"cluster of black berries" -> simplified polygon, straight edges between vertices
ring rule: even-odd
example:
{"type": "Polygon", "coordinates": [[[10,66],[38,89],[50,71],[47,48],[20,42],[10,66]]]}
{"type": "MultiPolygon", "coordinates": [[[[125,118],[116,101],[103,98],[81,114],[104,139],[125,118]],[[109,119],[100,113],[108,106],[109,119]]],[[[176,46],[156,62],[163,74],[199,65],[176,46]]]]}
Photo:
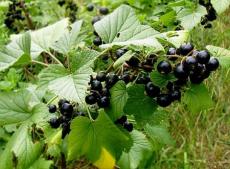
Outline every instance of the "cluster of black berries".
{"type": "Polygon", "coordinates": [[[22,14],[22,4],[20,4],[25,2],[17,2],[16,0],[12,0],[12,2],[9,6],[8,11],[6,14],[6,17],[4,21],[5,25],[11,30],[15,32],[18,32],[18,29],[15,24],[16,21],[21,21],[25,20],[25,18],[22,14]]]}
{"type": "Polygon", "coordinates": [[[78,9],[77,4],[72,0],[66,1],[68,0],[59,0],[58,3],[58,5],[62,6],[65,5],[66,12],[68,17],[70,18],[70,22],[74,23],[72,22],[76,21],[77,17],[76,19],[76,13],[78,9]]]}
{"type": "Polygon", "coordinates": [[[127,118],[128,117],[124,115],[124,116],[121,117],[115,121],[115,124],[119,124],[123,126],[128,132],[131,132],[133,129],[133,124],[128,122],[127,118]]]}
{"type": "Polygon", "coordinates": [[[68,101],[64,99],[60,99],[58,103],[58,109],[56,105],[50,105],[48,106],[50,114],[51,113],[57,113],[57,117],[51,118],[49,121],[50,126],[53,128],[59,128],[61,125],[62,129],[62,138],[66,138],[65,137],[70,131],[70,126],[71,120],[78,116],[85,116],[85,113],[80,111],[74,110],[74,105],[72,104],[68,101]]]}
{"type": "MultiPolygon", "coordinates": [[[[106,7],[99,7],[99,12],[100,15],[98,15],[94,16],[91,22],[92,24],[92,25],[101,20],[102,18],[102,16],[99,16],[102,15],[107,15],[109,13],[109,9],[106,7]]],[[[98,36],[97,32],[94,31],[94,35],[96,36],[94,40],[93,39],[93,44],[96,46],[98,46],[102,44],[103,43],[101,38],[99,37],[101,36],[98,36]]],[[[90,3],[92,4],[88,4],[87,6],[87,10],[91,12],[92,11],[93,11],[95,7],[94,4],[90,3]]]]}
{"type": "Polygon", "coordinates": [[[199,0],[199,4],[205,7],[207,11],[207,13],[203,18],[202,16],[201,25],[204,25],[204,28],[211,28],[212,26],[213,25],[209,22],[216,20],[217,16],[217,15],[216,11],[211,3],[211,0],[207,0],[209,1],[207,2],[204,0],[199,0]]]}

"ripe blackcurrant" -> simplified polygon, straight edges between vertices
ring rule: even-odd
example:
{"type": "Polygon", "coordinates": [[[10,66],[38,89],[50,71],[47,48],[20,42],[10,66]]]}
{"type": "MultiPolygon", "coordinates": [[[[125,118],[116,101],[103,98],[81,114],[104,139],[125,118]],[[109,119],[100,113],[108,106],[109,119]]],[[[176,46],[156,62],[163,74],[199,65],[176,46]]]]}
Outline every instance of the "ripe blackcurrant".
{"type": "Polygon", "coordinates": [[[128,122],[127,120],[124,124],[124,128],[129,132],[131,132],[133,129],[133,124],[128,122]]]}
{"type": "Polygon", "coordinates": [[[127,84],[130,82],[130,76],[127,72],[126,74],[124,74],[119,78],[127,84]]]}
{"type": "Polygon", "coordinates": [[[148,82],[145,86],[145,90],[148,96],[153,97],[154,97],[158,96],[160,92],[160,88],[154,85],[153,84],[152,82],[148,82]]]}
{"type": "Polygon", "coordinates": [[[106,79],[106,86],[107,88],[111,88],[114,84],[116,84],[119,79],[119,77],[115,74],[111,74],[107,76],[106,79]]]}
{"type": "Polygon", "coordinates": [[[181,55],[185,55],[184,56],[189,54],[194,48],[194,46],[190,43],[185,43],[187,44],[182,44],[179,49],[181,55]]]}
{"type": "Polygon", "coordinates": [[[212,71],[216,70],[219,66],[219,63],[218,59],[217,59],[213,57],[212,57],[206,65],[207,70],[212,71]]]}
{"type": "Polygon", "coordinates": [[[94,4],[91,3],[87,5],[87,10],[89,11],[93,11],[94,9],[94,4]]]}
{"type": "Polygon", "coordinates": [[[93,44],[96,46],[100,46],[102,43],[102,39],[100,37],[96,37],[93,41],[93,44]]]}
{"type": "Polygon", "coordinates": [[[99,107],[102,108],[108,107],[110,105],[110,101],[108,97],[104,96],[100,98],[100,100],[99,98],[97,102],[99,107]]]}
{"type": "Polygon", "coordinates": [[[172,71],[172,67],[170,63],[167,61],[162,61],[157,65],[157,69],[159,73],[166,74],[170,73],[172,71]]]}
{"type": "Polygon", "coordinates": [[[57,109],[56,105],[49,105],[48,107],[49,109],[50,114],[51,113],[55,113],[57,109]]]}
{"type": "Polygon", "coordinates": [[[50,126],[53,128],[58,128],[60,126],[60,122],[58,118],[54,117],[55,118],[51,118],[49,121],[50,126]]]}
{"type": "Polygon", "coordinates": [[[93,26],[96,22],[97,22],[101,20],[101,17],[99,16],[95,16],[92,20],[91,22],[93,26]]]}
{"type": "Polygon", "coordinates": [[[61,108],[61,113],[68,116],[71,116],[73,111],[73,106],[72,105],[68,103],[64,103],[61,108]]]}
{"type": "Polygon", "coordinates": [[[125,115],[121,117],[115,121],[116,124],[120,124],[123,125],[127,120],[127,115],[126,117],[125,115]]]}
{"type": "Polygon", "coordinates": [[[207,23],[204,27],[206,29],[212,28],[212,24],[211,23],[207,23]]]}
{"type": "Polygon", "coordinates": [[[91,105],[96,103],[97,99],[94,94],[89,94],[91,95],[87,95],[85,99],[85,101],[86,103],[91,105]]]}
{"type": "Polygon", "coordinates": [[[133,57],[128,61],[126,61],[127,64],[132,67],[137,67],[140,62],[138,58],[134,57],[133,57]]]}
{"type": "Polygon", "coordinates": [[[170,105],[172,101],[170,95],[166,94],[161,94],[157,97],[157,101],[158,105],[162,107],[166,107],[170,105]]]}
{"type": "Polygon", "coordinates": [[[209,55],[208,51],[204,50],[199,52],[198,53],[196,56],[198,62],[202,64],[204,64],[208,63],[208,62],[210,58],[210,53],[209,55]]]}
{"type": "Polygon", "coordinates": [[[203,82],[204,78],[203,79],[202,75],[190,74],[189,78],[190,78],[191,83],[196,84],[201,84],[199,83],[203,82]]]}
{"type": "Polygon", "coordinates": [[[176,48],[171,47],[171,48],[168,49],[167,54],[168,55],[176,55],[177,53],[177,52],[176,48]]]}
{"type": "Polygon", "coordinates": [[[98,80],[93,80],[91,83],[91,88],[92,90],[101,91],[102,89],[102,85],[100,81],[98,80]]]}
{"type": "Polygon", "coordinates": [[[181,92],[178,90],[172,90],[174,91],[170,92],[170,96],[173,101],[178,100],[182,99],[181,98],[181,92]]]}
{"type": "Polygon", "coordinates": [[[99,14],[106,15],[109,13],[109,9],[105,7],[100,7],[99,12],[101,13],[99,14]]]}
{"type": "Polygon", "coordinates": [[[104,72],[101,72],[97,73],[96,79],[101,82],[105,81],[106,79],[106,73],[104,72]]]}
{"type": "Polygon", "coordinates": [[[146,84],[151,81],[150,77],[147,75],[142,75],[144,74],[140,75],[139,76],[136,81],[136,84],[146,84]]]}
{"type": "Polygon", "coordinates": [[[106,96],[110,97],[111,95],[109,89],[105,88],[103,89],[102,90],[102,94],[100,95],[105,96],[106,96]]]}
{"type": "Polygon", "coordinates": [[[65,99],[60,99],[58,103],[59,108],[61,108],[64,103],[68,103],[70,102],[65,99]]]}
{"type": "Polygon", "coordinates": [[[194,57],[191,56],[187,57],[185,61],[183,63],[184,69],[190,71],[195,69],[198,63],[197,59],[194,57]]]}

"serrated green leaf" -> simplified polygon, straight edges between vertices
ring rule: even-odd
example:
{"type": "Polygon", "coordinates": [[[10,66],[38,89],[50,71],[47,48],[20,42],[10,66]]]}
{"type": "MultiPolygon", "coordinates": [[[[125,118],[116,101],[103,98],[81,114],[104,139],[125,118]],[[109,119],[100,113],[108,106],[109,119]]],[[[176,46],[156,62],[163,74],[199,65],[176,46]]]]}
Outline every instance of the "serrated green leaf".
{"type": "Polygon", "coordinates": [[[143,160],[148,158],[149,155],[150,157],[152,150],[152,146],[144,134],[136,130],[135,130],[131,133],[131,137],[133,141],[133,145],[128,153],[124,152],[123,152],[121,157],[118,162],[118,166],[123,169],[134,169],[138,168],[138,167],[143,160]]]}
{"type": "Polygon", "coordinates": [[[68,54],[72,48],[76,46],[78,42],[78,36],[80,32],[81,27],[83,22],[82,20],[79,21],[77,21],[71,25],[71,30],[67,32],[65,32],[63,36],[55,43],[53,43],[55,44],[51,47],[55,50],[63,54],[68,54]]]}
{"type": "Polygon", "coordinates": [[[94,25],[95,30],[106,44],[100,46],[103,48],[107,48],[116,45],[120,46],[129,45],[135,45],[150,46],[154,47],[159,50],[163,50],[163,48],[161,44],[153,37],[154,35],[159,33],[149,26],[145,25],[141,25],[139,21],[138,21],[132,8],[126,5],[122,5],[118,8],[112,13],[96,23],[94,25]]]}
{"type": "Polygon", "coordinates": [[[217,13],[220,14],[222,13],[229,8],[230,4],[230,1],[228,0],[211,0],[211,2],[217,13]]]}
{"type": "Polygon", "coordinates": [[[230,66],[230,50],[229,50],[219,47],[209,45],[205,47],[207,48],[207,49],[214,57],[218,57],[218,59],[220,63],[221,66],[227,68],[229,68],[230,66]]]}
{"type": "Polygon", "coordinates": [[[31,59],[29,53],[30,55],[30,49],[31,41],[30,36],[28,33],[24,33],[20,38],[15,39],[11,42],[1,51],[0,52],[0,71],[2,71],[14,65],[19,65],[27,63],[29,63],[31,59]]]}
{"type": "Polygon", "coordinates": [[[42,71],[39,75],[40,85],[41,86],[47,85],[49,90],[61,97],[78,102],[79,103],[84,103],[85,98],[88,85],[88,83],[90,80],[90,76],[93,72],[92,68],[92,65],[98,54],[98,53],[94,51],[86,50],[87,51],[82,51],[75,53],[75,55],[71,57],[71,71],[70,71],[59,65],[51,65],[47,68],[42,71]]]}
{"type": "Polygon", "coordinates": [[[169,145],[173,146],[175,143],[175,142],[166,128],[162,126],[154,126],[147,124],[146,125],[144,129],[146,133],[151,139],[153,143],[153,145],[155,145],[154,149],[157,149],[158,148],[157,145],[169,145]]]}
{"type": "Polygon", "coordinates": [[[153,73],[152,71],[150,75],[151,81],[152,81],[154,85],[161,87],[163,87],[167,85],[169,81],[173,81],[176,80],[173,74],[165,74],[165,75],[160,73],[157,71],[153,71],[153,73]]]}
{"type": "Polygon", "coordinates": [[[40,158],[34,162],[28,169],[50,169],[50,168],[53,163],[53,161],[44,159],[45,158],[40,158]]]}
{"type": "Polygon", "coordinates": [[[84,117],[75,118],[71,124],[71,131],[68,138],[68,159],[73,160],[78,158],[84,155],[94,163],[99,158],[102,148],[104,148],[113,156],[117,159],[119,158],[122,152],[126,147],[129,143],[129,138],[119,130],[104,112],[100,112],[99,115],[95,121],[90,121],[88,118],[84,117]]]}
{"type": "Polygon", "coordinates": [[[121,117],[123,113],[123,109],[126,103],[128,96],[127,90],[126,88],[126,84],[122,81],[118,81],[110,90],[111,96],[110,107],[106,110],[112,119],[115,120],[121,117]]]}
{"type": "Polygon", "coordinates": [[[207,13],[206,8],[200,5],[198,5],[197,8],[186,8],[182,9],[180,8],[178,12],[180,12],[177,15],[177,19],[181,21],[181,25],[186,29],[190,30],[192,29],[200,23],[201,19],[201,17],[205,15],[207,13]]]}
{"type": "Polygon", "coordinates": [[[3,169],[13,169],[11,168],[23,169],[28,168],[39,158],[42,151],[42,144],[38,142],[34,143],[33,144],[31,136],[29,133],[29,129],[26,125],[22,125],[13,135],[10,140],[7,144],[5,149],[3,153],[1,154],[0,159],[0,168],[3,169]]]}
{"type": "Polygon", "coordinates": [[[134,85],[128,88],[128,99],[126,103],[124,108],[124,112],[129,115],[134,115],[137,122],[140,122],[149,118],[153,114],[157,107],[157,105],[155,101],[151,98],[145,95],[145,87],[142,85],[134,85]]]}
{"type": "Polygon", "coordinates": [[[46,106],[37,102],[35,104],[34,102],[32,94],[25,90],[26,91],[12,92],[7,93],[1,92],[0,95],[0,126],[3,125],[10,124],[25,123],[23,124],[30,123],[36,123],[48,120],[49,116],[49,114],[46,106]]]}
{"type": "Polygon", "coordinates": [[[191,111],[193,113],[197,113],[203,110],[205,110],[211,108],[213,106],[213,102],[210,95],[208,90],[204,84],[197,85],[193,84],[191,84],[191,87],[187,90],[185,92],[182,98],[182,100],[186,105],[190,112],[191,111]]]}
{"type": "Polygon", "coordinates": [[[121,65],[125,63],[125,61],[127,61],[135,54],[131,51],[129,51],[127,52],[115,61],[113,65],[114,69],[116,69],[120,67],[121,65]]]}

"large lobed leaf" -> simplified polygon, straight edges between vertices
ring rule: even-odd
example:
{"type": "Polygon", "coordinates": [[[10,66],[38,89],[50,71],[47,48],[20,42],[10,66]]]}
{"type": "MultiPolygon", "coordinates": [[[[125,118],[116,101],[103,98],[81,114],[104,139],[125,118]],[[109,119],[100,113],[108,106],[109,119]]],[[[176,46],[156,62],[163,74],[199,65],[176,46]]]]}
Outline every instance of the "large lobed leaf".
{"type": "Polygon", "coordinates": [[[71,57],[71,70],[68,70],[62,66],[58,65],[51,65],[47,68],[42,71],[39,75],[40,84],[41,86],[46,85],[47,85],[48,89],[57,95],[61,97],[65,97],[67,99],[75,101],[79,103],[84,103],[84,100],[86,95],[86,91],[88,86],[88,82],[90,81],[90,76],[93,72],[92,68],[91,67],[98,54],[97,52],[89,50],[84,50],[86,51],[81,51],[73,54],[75,55],[71,57]]]}
{"type": "Polygon", "coordinates": [[[230,1],[228,0],[211,0],[211,2],[213,5],[213,6],[218,14],[220,14],[229,8],[230,4],[230,1]]]}
{"type": "Polygon", "coordinates": [[[70,134],[68,138],[68,159],[71,160],[77,159],[79,157],[84,155],[89,159],[94,162],[98,160],[101,154],[102,148],[105,148],[113,157],[118,158],[129,143],[129,137],[128,137],[118,129],[110,119],[104,112],[100,112],[99,115],[95,121],[91,121],[85,117],[80,117],[73,120],[71,124],[71,130],[70,134]]]}

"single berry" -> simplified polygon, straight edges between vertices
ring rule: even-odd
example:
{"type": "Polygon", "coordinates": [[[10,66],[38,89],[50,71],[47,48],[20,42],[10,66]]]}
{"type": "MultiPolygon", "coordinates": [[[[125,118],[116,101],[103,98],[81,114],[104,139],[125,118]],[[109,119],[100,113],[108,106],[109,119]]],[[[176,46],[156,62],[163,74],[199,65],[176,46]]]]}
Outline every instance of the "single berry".
{"type": "Polygon", "coordinates": [[[96,46],[100,46],[102,43],[102,41],[100,37],[97,37],[93,40],[93,44],[96,46]]]}
{"type": "Polygon", "coordinates": [[[55,118],[51,118],[49,121],[50,126],[53,128],[58,128],[60,126],[60,122],[58,118],[54,117],[55,118]]]}
{"type": "Polygon", "coordinates": [[[73,111],[73,106],[72,105],[68,103],[64,103],[61,108],[61,112],[62,114],[67,116],[71,116],[73,111]]]}
{"type": "Polygon", "coordinates": [[[197,59],[194,57],[191,56],[187,57],[185,61],[183,63],[184,69],[190,71],[195,69],[198,63],[197,59]]]}
{"type": "Polygon", "coordinates": [[[116,84],[119,79],[119,77],[115,74],[111,74],[107,76],[106,81],[106,86],[107,88],[111,88],[114,84],[116,84]]]}
{"type": "Polygon", "coordinates": [[[211,23],[207,23],[204,27],[205,29],[209,29],[212,28],[212,24],[211,23]]]}
{"type": "Polygon", "coordinates": [[[129,132],[131,132],[133,129],[133,124],[126,121],[124,124],[124,128],[129,132]]]}
{"type": "Polygon", "coordinates": [[[58,3],[58,5],[63,6],[65,4],[65,0],[59,0],[58,3]]]}
{"type": "Polygon", "coordinates": [[[160,88],[154,85],[153,84],[152,82],[148,82],[145,86],[145,90],[148,96],[153,97],[154,97],[158,96],[160,92],[160,88]]]}
{"type": "Polygon", "coordinates": [[[105,81],[106,79],[106,73],[104,72],[101,72],[97,73],[96,79],[101,82],[105,81]]]}
{"type": "Polygon", "coordinates": [[[146,84],[151,81],[150,77],[145,75],[141,75],[137,78],[136,83],[137,84],[146,84]]]}
{"type": "Polygon", "coordinates": [[[96,103],[97,99],[94,95],[95,94],[89,94],[91,95],[87,95],[85,98],[85,101],[86,103],[91,105],[96,103]]]}
{"type": "Polygon", "coordinates": [[[87,5],[87,10],[89,11],[93,11],[94,9],[94,4],[91,3],[87,5]]]}
{"type": "Polygon", "coordinates": [[[182,99],[181,98],[181,92],[179,90],[175,90],[171,92],[170,91],[170,96],[173,101],[178,100],[182,99]]]}
{"type": "Polygon", "coordinates": [[[92,20],[91,22],[93,26],[96,22],[97,22],[101,20],[101,17],[99,16],[95,16],[92,20]]]}
{"type": "Polygon", "coordinates": [[[104,96],[100,98],[97,102],[99,107],[102,108],[108,107],[110,105],[110,101],[108,97],[104,96]]]}
{"type": "Polygon", "coordinates": [[[170,95],[166,94],[160,94],[157,98],[157,102],[159,106],[163,107],[167,107],[168,106],[172,103],[170,95]]]}
{"type": "Polygon", "coordinates": [[[58,103],[59,108],[61,108],[64,103],[68,103],[70,102],[65,99],[60,99],[58,103]]]}
{"type": "Polygon", "coordinates": [[[50,105],[48,106],[49,110],[50,113],[54,113],[58,110],[57,109],[56,105],[50,105]]]}
{"type": "Polygon", "coordinates": [[[120,49],[116,50],[116,54],[115,52],[117,58],[119,58],[127,52],[127,50],[125,49],[120,49]]]}
{"type": "Polygon", "coordinates": [[[208,63],[208,62],[210,58],[210,53],[209,55],[208,51],[204,50],[199,52],[198,53],[196,56],[196,60],[197,58],[198,63],[204,64],[208,63]]]}
{"type": "Polygon", "coordinates": [[[172,71],[172,67],[170,63],[167,61],[162,61],[157,65],[157,69],[159,73],[166,74],[170,73],[172,71]]]}
{"type": "Polygon", "coordinates": [[[91,88],[92,90],[101,91],[102,89],[102,85],[100,81],[98,80],[93,80],[91,83],[91,88]]]}
{"type": "Polygon", "coordinates": [[[219,63],[218,59],[217,59],[213,57],[212,57],[206,65],[207,70],[212,71],[216,70],[219,66],[219,63]]]}
{"type": "Polygon", "coordinates": [[[124,74],[119,78],[123,81],[127,84],[130,82],[130,75],[126,73],[127,74],[124,74]]]}
{"type": "Polygon", "coordinates": [[[100,7],[99,12],[101,13],[99,14],[106,15],[109,13],[109,9],[105,7],[100,7]]]}
{"type": "Polygon", "coordinates": [[[182,44],[179,49],[180,50],[180,54],[185,56],[189,54],[194,48],[194,46],[190,43],[185,43],[187,44],[182,44]]]}
{"type": "Polygon", "coordinates": [[[191,83],[195,84],[199,84],[203,82],[204,78],[203,79],[202,75],[190,74],[189,78],[190,78],[191,83]]]}
{"type": "Polygon", "coordinates": [[[125,115],[121,117],[115,121],[116,124],[120,124],[123,125],[127,120],[127,115],[126,117],[125,115]]]}
{"type": "Polygon", "coordinates": [[[133,57],[128,61],[126,61],[127,64],[132,67],[137,67],[140,62],[138,58],[134,57],[133,57]]]}
{"type": "Polygon", "coordinates": [[[201,20],[201,25],[205,25],[208,21],[209,20],[205,17],[202,17],[201,20]]]}
{"type": "Polygon", "coordinates": [[[171,48],[168,49],[167,54],[168,55],[176,55],[177,53],[177,52],[176,48],[171,47],[171,48]]]}

